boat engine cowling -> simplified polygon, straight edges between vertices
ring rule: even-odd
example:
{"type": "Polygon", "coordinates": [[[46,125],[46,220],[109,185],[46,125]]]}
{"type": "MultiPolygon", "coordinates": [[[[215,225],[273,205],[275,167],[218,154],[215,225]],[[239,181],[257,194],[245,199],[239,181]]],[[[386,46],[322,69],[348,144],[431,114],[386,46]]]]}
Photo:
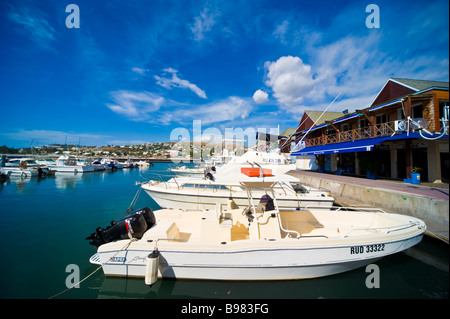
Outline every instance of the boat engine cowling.
{"type": "Polygon", "coordinates": [[[118,221],[112,221],[110,226],[105,227],[107,228],[98,227],[95,232],[86,238],[92,246],[98,247],[106,243],[122,239],[129,239],[133,238],[140,239],[147,230],[153,226],[156,222],[155,216],[150,208],[146,207],[133,212],[118,221]]]}

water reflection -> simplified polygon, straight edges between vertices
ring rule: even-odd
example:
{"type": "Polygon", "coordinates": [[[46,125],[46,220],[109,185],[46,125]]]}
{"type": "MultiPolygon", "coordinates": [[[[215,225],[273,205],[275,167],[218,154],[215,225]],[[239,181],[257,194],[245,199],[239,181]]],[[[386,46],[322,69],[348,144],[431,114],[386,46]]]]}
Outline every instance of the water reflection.
{"type": "Polygon", "coordinates": [[[23,178],[19,176],[11,176],[6,180],[1,183],[0,184],[0,193],[4,188],[8,187],[15,186],[15,191],[18,193],[25,193],[32,190],[35,186],[36,181],[38,183],[47,178],[46,176],[42,176],[30,177],[23,178]],[[27,185],[29,185],[28,189],[27,185]]]}
{"type": "Polygon", "coordinates": [[[60,172],[56,172],[54,177],[55,179],[55,185],[57,189],[62,190],[70,188],[75,188],[77,184],[86,174],[77,174],[60,172]]]}

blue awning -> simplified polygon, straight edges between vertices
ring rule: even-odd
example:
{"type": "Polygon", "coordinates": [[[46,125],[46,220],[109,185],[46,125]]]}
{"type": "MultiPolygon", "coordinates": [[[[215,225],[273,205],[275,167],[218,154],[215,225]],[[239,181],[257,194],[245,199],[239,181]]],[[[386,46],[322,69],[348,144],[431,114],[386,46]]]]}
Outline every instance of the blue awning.
{"type": "Polygon", "coordinates": [[[375,144],[383,142],[380,140],[384,138],[375,138],[373,139],[359,140],[348,142],[339,143],[322,145],[317,146],[307,147],[299,151],[293,152],[289,155],[293,156],[316,155],[324,154],[343,153],[351,152],[372,151],[375,144]]]}
{"type": "MultiPolygon", "coordinates": [[[[301,150],[293,152],[289,155],[293,156],[316,155],[327,154],[340,153],[357,152],[368,151],[372,151],[374,146],[381,143],[388,141],[392,141],[405,139],[422,138],[418,133],[407,133],[397,134],[393,136],[387,136],[376,138],[371,138],[362,140],[358,140],[347,142],[338,143],[322,145],[307,147],[301,150]]],[[[435,137],[439,135],[437,134],[429,137],[435,137]]],[[[442,137],[448,139],[448,135],[442,137]]]]}

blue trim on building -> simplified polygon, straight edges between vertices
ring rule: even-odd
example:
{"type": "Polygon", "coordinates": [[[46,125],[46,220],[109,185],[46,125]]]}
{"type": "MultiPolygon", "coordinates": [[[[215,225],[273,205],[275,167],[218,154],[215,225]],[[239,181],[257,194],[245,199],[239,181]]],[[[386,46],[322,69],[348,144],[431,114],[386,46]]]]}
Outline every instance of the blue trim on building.
{"type": "MultiPolygon", "coordinates": [[[[357,152],[368,151],[372,151],[374,146],[381,143],[390,141],[412,139],[421,138],[420,133],[406,133],[398,134],[391,136],[387,136],[347,142],[337,143],[322,145],[307,147],[301,150],[293,152],[289,155],[293,156],[316,155],[327,154],[340,153],[357,152]]],[[[446,134],[443,138],[447,139],[450,137],[446,134]]],[[[436,137],[440,134],[436,134],[429,137],[436,137]]]]}

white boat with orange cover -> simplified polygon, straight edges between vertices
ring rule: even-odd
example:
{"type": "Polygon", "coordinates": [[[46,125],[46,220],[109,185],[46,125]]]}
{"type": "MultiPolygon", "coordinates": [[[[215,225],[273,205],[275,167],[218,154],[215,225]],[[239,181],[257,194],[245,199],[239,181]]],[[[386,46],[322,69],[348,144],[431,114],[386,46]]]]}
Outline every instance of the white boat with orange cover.
{"type": "Polygon", "coordinates": [[[204,178],[197,177],[174,177],[167,181],[154,179],[140,185],[142,189],[163,208],[186,209],[214,209],[216,204],[226,205],[230,196],[239,207],[244,207],[248,204],[247,193],[241,182],[276,182],[274,187],[280,208],[287,209],[306,207],[332,207],[334,199],[328,190],[314,188],[301,184],[298,178],[286,173],[296,167],[281,160],[283,156],[276,154],[269,158],[265,158],[272,153],[249,151],[242,156],[216,169],[214,174],[206,173],[204,178]],[[269,161],[274,158],[281,161],[269,161]]]}

